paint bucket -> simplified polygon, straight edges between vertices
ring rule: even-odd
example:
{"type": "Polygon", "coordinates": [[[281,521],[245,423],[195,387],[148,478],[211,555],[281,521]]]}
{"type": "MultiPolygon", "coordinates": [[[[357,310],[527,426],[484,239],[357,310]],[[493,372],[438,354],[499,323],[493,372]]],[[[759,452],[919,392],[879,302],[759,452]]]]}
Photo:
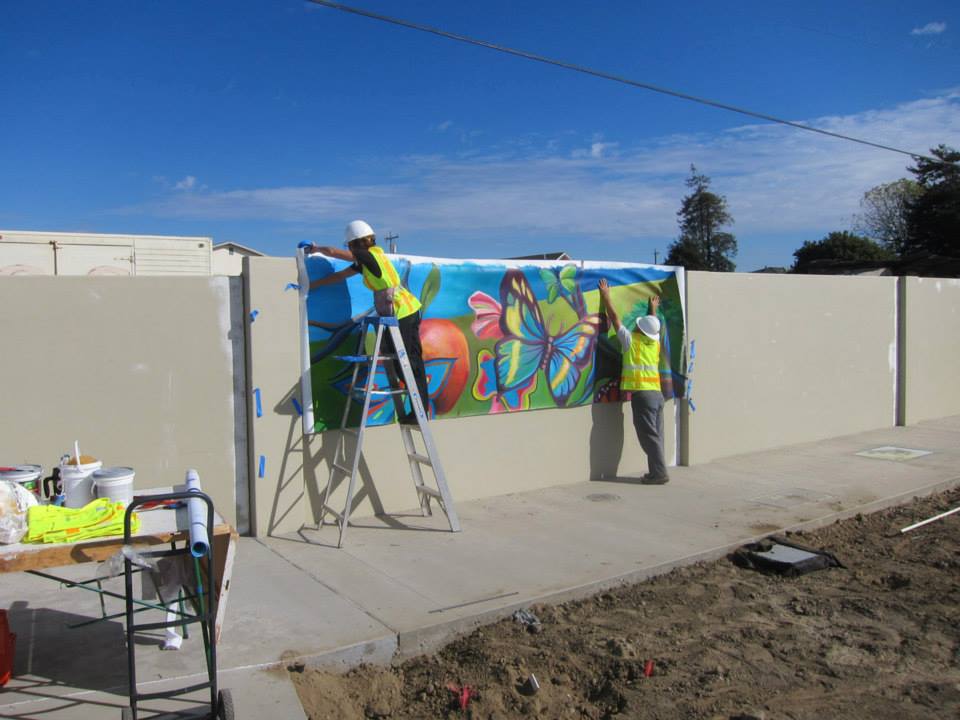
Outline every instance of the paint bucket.
{"type": "Polygon", "coordinates": [[[64,459],[59,467],[64,497],[64,506],[70,508],[81,508],[93,500],[93,473],[102,467],[102,462],[88,456],[82,456],[80,460],[89,460],[77,465],[76,458],[64,459]]]}
{"type": "Polygon", "coordinates": [[[39,465],[34,465],[27,464],[7,467],[0,467],[0,480],[6,480],[16,482],[35,495],[39,496],[40,492],[40,479],[43,474],[43,468],[39,465]]]}
{"type": "Polygon", "coordinates": [[[133,469],[128,467],[111,467],[98,470],[93,473],[93,480],[96,496],[100,498],[108,498],[113,502],[121,503],[125,506],[131,502],[133,495],[133,484],[135,473],[133,469]]]}

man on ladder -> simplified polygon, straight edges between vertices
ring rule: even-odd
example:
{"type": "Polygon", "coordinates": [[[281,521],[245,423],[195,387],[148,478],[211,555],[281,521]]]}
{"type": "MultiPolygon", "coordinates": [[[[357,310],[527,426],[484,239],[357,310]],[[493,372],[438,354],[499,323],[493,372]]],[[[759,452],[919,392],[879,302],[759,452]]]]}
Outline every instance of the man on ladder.
{"type": "MultiPolygon", "coordinates": [[[[311,245],[306,252],[320,252],[328,256],[354,262],[351,266],[314,281],[310,285],[311,289],[341,281],[362,272],[364,284],[374,293],[375,308],[381,317],[396,317],[401,335],[416,381],[417,386],[425,411],[429,413],[428,385],[422,357],[422,350],[419,332],[421,317],[419,300],[401,284],[398,273],[382,249],[376,245],[375,233],[369,224],[362,220],[355,220],[348,224],[345,231],[346,250],[329,246],[311,245]]],[[[400,423],[413,423],[413,411],[403,413],[402,403],[398,402],[397,413],[400,423]]],[[[394,368],[398,379],[403,377],[398,361],[394,360],[394,368]]],[[[397,355],[389,333],[387,337],[389,352],[397,355]]]]}
{"type": "Polygon", "coordinates": [[[328,246],[310,246],[306,250],[346,260],[355,260],[353,265],[311,283],[310,289],[342,280],[361,272],[364,282],[373,292],[378,317],[367,317],[362,324],[356,355],[338,357],[355,365],[342,417],[341,430],[321,505],[320,527],[328,513],[336,517],[340,527],[338,547],[342,547],[349,520],[372,396],[393,396],[401,428],[401,435],[423,515],[431,515],[430,500],[436,500],[445,512],[452,532],[460,531],[459,521],[427,420],[429,416],[428,390],[419,335],[421,304],[401,283],[397,272],[382,250],[376,246],[373,230],[365,221],[350,222],[346,229],[347,252],[328,246]],[[381,349],[383,339],[387,340],[394,370],[389,389],[377,387],[375,381],[377,365],[386,360],[381,349]],[[343,513],[329,505],[331,492],[339,476],[349,479],[343,513]],[[362,394],[363,404],[358,428],[348,427],[348,419],[358,391],[362,394]],[[421,465],[432,469],[437,489],[426,486],[421,465]],[[372,352],[365,349],[367,331],[376,328],[372,352]],[[412,430],[419,430],[424,450],[419,452],[414,441],[412,430]],[[357,438],[352,454],[347,452],[347,436],[357,438]],[[365,377],[361,382],[360,368],[366,368],[365,377]],[[404,395],[409,399],[409,412],[404,404],[404,395]],[[399,387],[400,378],[406,385],[399,387]]]}

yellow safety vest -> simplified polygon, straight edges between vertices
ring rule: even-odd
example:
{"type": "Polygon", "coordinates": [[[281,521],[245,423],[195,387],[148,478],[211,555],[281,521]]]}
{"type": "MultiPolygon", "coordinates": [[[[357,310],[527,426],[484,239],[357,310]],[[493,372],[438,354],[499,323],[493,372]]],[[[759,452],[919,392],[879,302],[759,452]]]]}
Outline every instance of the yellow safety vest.
{"type": "Polygon", "coordinates": [[[631,391],[661,391],[659,368],[660,352],[660,342],[651,339],[639,330],[631,332],[631,342],[629,350],[623,353],[623,359],[621,381],[621,389],[631,391]]]}
{"type": "Polygon", "coordinates": [[[360,263],[364,285],[374,292],[391,288],[396,288],[393,299],[394,315],[398,320],[413,314],[421,308],[421,304],[417,298],[405,288],[401,284],[400,278],[396,270],[385,254],[382,248],[374,246],[368,249],[381,270],[381,277],[376,277],[364,266],[360,263]]]}

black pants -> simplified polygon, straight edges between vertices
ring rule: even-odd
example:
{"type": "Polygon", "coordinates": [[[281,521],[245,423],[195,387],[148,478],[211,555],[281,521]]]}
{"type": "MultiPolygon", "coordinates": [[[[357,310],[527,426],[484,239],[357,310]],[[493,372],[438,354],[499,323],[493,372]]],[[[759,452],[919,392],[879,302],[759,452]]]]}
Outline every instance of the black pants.
{"type": "MultiPolygon", "coordinates": [[[[417,312],[398,320],[399,331],[404,344],[425,412],[429,415],[429,406],[428,385],[422,355],[422,349],[419,331],[421,319],[421,312],[417,312]]],[[[393,366],[398,378],[403,379],[402,369],[398,360],[394,361],[393,366]]],[[[389,352],[395,353],[392,338],[387,333],[387,347],[389,352]]],[[[398,404],[398,417],[403,416],[402,404],[398,404]]]]}

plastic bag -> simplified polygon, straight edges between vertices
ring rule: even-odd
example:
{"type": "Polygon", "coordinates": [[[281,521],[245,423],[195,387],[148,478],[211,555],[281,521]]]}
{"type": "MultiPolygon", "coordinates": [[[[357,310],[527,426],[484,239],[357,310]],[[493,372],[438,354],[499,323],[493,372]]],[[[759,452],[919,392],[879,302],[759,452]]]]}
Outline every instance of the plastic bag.
{"type": "Polygon", "coordinates": [[[18,483],[10,481],[0,481],[0,544],[10,544],[19,542],[26,533],[28,528],[27,511],[29,507],[37,505],[37,500],[34,495],[18,483]]]}

